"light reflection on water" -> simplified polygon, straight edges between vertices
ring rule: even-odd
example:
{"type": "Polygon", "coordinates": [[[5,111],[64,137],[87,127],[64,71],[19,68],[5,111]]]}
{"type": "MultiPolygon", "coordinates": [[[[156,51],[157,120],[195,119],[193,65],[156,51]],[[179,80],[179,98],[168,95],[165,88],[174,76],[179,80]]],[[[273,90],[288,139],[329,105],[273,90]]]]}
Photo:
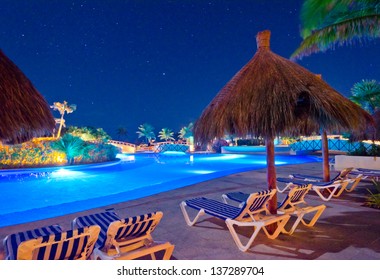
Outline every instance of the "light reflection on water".
{"type": "MultiPolygon", "coordinates": [[[[116,164],[111,164],[101,168],[78,166],[79,167],[44,169],[39,173],[38,170],[17,172],[0,172],[0,186],[1,190],[0,203],[0,227],[7,225],[32,221],[85,210],[139,198],[235,173],[257,169],[266,168],[266,155],[208,154],[165,153],[160,155],[154,154],[119,155],[120,162],[116,164]]],[[[276,165],[305,163],[318,161],[315,157],[299,156],[288,156],[278,155],[276,159],[276,165]]]]}

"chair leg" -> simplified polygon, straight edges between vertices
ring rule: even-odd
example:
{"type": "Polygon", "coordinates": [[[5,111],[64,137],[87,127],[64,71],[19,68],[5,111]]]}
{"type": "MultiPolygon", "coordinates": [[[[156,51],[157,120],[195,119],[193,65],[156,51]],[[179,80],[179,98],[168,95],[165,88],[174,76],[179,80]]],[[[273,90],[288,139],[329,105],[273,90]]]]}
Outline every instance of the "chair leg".
{"type": "Polygon", "coordinates": [[[200,217],[204,215],[205,213],[203,209],[200,209],[199,211],[193,220],[191,220],[186,209],[187,204],[185,204],[187,203],[183,201],[180,203],[180,207],[183,214],[185,220],[188,226],[192,226],[196,223],[199,218],[200,217]]]}
{"type": "Polygon", "coordinates": [[[292,235],[305,214],[306,213],[299,213],[298,212],[297,217],[296,221],[293,224],[291,228],[288,230],[285,229],[285,227],[283,227],[282,233],[289,235],[292,235]]]}
{"type": "Polygon", "coordinates": [[[362,179],[362,175],[360,174],[359,176],[353,179],[352,178],[353,182],[350,188],[347,188],[346,186],[346,191],[348,192],[352,192],[357,186],[361,180],[362,179]]]}
{"type": "Polygon", "coordinates": [[[280,233],[282,232],[284,227],[290,218],[291,217],[287,214],[282,215],[271,217],[270,216],[266,217],[262,220],[250,222],[242,222],[229,219],[226,219],[226,224],[232,236],[235,243],[240,250],[244,252],[248,250],[262,228],[266,235],[269,239],[273,239],[277,238],[280,233]],[[235,225],[236,226],[255,228],[247,243],[243,245],[235,229],[235,225]],[[277,228],[274,233],[269,233],[265,227],[273,223],[277,223],[277,228]]]}
{"type": "Polygon", "coordinates": [[[173,253],[174,249],[174,245],[170,244],[171,245],[168,245],[165,251],[163,258],[163,260],[170,260],[171,257],[173,253]]]}
{"type": "Polygon", "coordinates": [[[267,224],[267,225],[271,224],[275,222],[277,223],[277,227],[275,231],[272,233],[268,232],[268,231],[264,226],[263,230],[269,239],[273,239],[277,238],[280,233],[284,232],[285,227],[290,218],[290,215],[286,214],[284,214],[279,216],[271,222],[267,224]]]}
{"type": "Polygon", "coordinates": [[[339,188],[341,184],[339,183],[335,184],[334,184],[326,188],[327,187],[317,187],[313,186],[312,188],[318,195],[321,199],[325,201],[329,201],[333,196],[337,196],[335,194],[338,189],[339,188]],[[330,194],[327,196],[323,195],[322,191],[327,189],[328,190],[330,194]],[[330,188],[333,188],[333,190],[330,190],[330,188]]]}
{"type": "Polygon", "coordinates": [[[302,224],[308,227],[313,227],[326,208],[326,206],[322,204],[323,205],[321,205],[314,207],[310,207],[310,209],[305,209],[305,214],[310,213],[316,211],[316,212],[312,219],[308,223],[303,219],[301,219],[302,224]]]}
{"type": "Polygon", "coordinates": [[[239,249],[240,250],[244,252],[248,250],[258,234],[260,230],[264,225],[264,223],[260,222],[254,223],[256,224],[250,223],[249,222],[250,226],[254,228],[254,230],[246,245],[243,245],[235,229],[235,225],[239,226],[238,223],[240,223],[230,219],[226,219],[226,224],[228,228],[235,243],[239,249]]]}
{"type": "Polygon", "coordinates": [[[322,204],[322,205],[317,206],[313,206],[302,208],[298,208],[297,210],[292,213],[288,212],[288,214],[292,214],[297,215],[297,219],[289,230],[285,230],[285,226],[282,232],[289,235],[293,234],[301,221],[303,225],[304,225],[308,227],[313,227],[323,212],[326,208],[326,206],[322,204]],[[307,222],[303,219],[306,214],[313,213],[311,212],[316,212],[310,221],[311,222],[307,222]]]}

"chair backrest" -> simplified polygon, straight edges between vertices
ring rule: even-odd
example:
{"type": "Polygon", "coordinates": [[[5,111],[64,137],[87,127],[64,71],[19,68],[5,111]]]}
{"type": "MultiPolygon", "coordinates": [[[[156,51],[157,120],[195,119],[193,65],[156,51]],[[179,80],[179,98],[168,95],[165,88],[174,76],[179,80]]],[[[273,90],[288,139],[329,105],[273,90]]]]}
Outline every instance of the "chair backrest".
{"type": "Polygon", "coordinates": [[[5,237],[3,241],[4,248],[6,256],[5,257],[6,260],[17,260],[17,252],[19,244],[27,240],[34,239],[43,236],[52,234],[56,234],[63,231],[60,225],[54,224],[56,225],[51,225],[44,227],[28,230],[21,232],[13,233],[5,237]]]}
{"type": "Polygon", "coordinates": [[[295,209],[295,205],[303,203],[305,203],[304,199],[307,193],[311,190],[312,186],[312,184],[307,184],[309,185],[304,185],[302,186],[296,185],[292,188],[291,189],[288,194],[283,201],[278,207],[278,210],[282,210],[283,211],[288,210],[293,210],[295,209]]]}
{"type": "Polygon", "coordinates": [[[253,217],[257,214],[263,212],[269,213],[268,212],[268,210],[267,205],[270,199],[275,195],[276,191],[275,189],[271,190],[268,190],[262,191],[255,193],[250,194],[250,195],[247,200],[242,206],[242,210],[239,215],[239,216],[235,218],[238,220],[242,218],[248,214],[249,216],[253,217]]]}
{"type": "Polygon", "coordinates": [[[354,169],[351,167],[350,168],[346,168],[340,171],[336,177],[331,180],[332,181],[338,180],[342,180],[347,179],[347,175],[354,169]]]}
{"type": "Polygon", "coordinates": [[[158,212],[154,212],[124,219],[111,223],[108,229],[107,234],[107,239],[104,246],[104,250],[106,251],[114,245],[122,246],[135,243],[144,240],[148,242],[152,242],[153,240],[151,234],[155,229],[159,223],[162,218],[163,213],[159,211],[158,212]]]}
{"type": "Polygon", "coordinates": [[[18,246],[17,257],[18,260],[73,260],[80,259],[85,260],[89,258],[92,253],[101,228],[96,225],[88,227],[65,231],[55,234],[47,235],[25,241],[18,246]]]}
{"type": "Polygon", "coordinates": [[[101,230],[97,241],[95,246],[100,249],[104,247],[105,242],[107,238],[107,232],[110,224],[113,222],[121,219],[114,211],[110,210],[106,211],[93,214],[89,214],[84,216],[76,217],[72,222],[72,229],[91,226],[92,225],[96,225],[100,226],[101,230]]]}

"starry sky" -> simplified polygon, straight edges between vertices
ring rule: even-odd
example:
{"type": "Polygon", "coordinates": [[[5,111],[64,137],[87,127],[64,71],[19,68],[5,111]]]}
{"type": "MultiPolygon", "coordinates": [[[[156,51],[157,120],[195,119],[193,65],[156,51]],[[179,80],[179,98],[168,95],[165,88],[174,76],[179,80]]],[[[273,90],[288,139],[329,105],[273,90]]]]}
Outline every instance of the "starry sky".
{"type": "MultiPolygon", "coordinates": [[[[118,139],[117,130],[121,126],[127,129],[127,140],[133,143],[138,141],[136,132],[139,125],[148,123],[154,126],[156,135],[163,128],[169,128],[176,132],[198,118],[203,110],[224,85],[252,58],[256,51],[256,34],[262,30],[271,29],[271,50],[287,59],[303,40],[300,36],[300,11],[303,1],[299,0],[89,0],[0,0],[0,48],[26,75],[49,103],[66,101],[77,106],[77,110],[65,117],[67,126],[91,126],[104,129],[113,139],[118,139]]],[[[309,56],[297,62],[314,73],[321,74],[323,79],[345,96],[349,96],[352,86],[363,79],[374,79],[380,82],[380,40],[371,40],[360,44],[338,47],[334,50],[309,56]]],[[[58,111],[52,111],[55,117],[59,117],[58,111]]]]}

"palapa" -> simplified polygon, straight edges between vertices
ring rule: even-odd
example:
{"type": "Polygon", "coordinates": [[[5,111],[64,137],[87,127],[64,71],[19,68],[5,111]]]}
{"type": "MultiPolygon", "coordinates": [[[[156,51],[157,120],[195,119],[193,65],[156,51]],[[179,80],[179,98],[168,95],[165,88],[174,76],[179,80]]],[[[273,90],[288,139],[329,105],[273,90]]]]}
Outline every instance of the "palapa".
{"type": "Polygon", "coordinates": [[[4,144],[18,144],[29,140],[35,137],[47,136],[51,136],[55,126],[55,121],[48,104],[42,95],[36,89],[31,82],[19,68],[0,50],[0,137],[0,141],[4,144]]]}
{"type": "MultiPolygon", "coordinates": [[[[328,131],[359,130],[368,122],[373,123],[372,117],[360,107],[339,93],[320,78],[303,67],[270,51],[270,31],[259,32],[256,38],[258,50],[251,60],[227,83],[204,110],[194,126],[194,135],[197,142],[205,143],[215,138],[223,137],[227,133],[242,136],[250,135],[261,136],[266,140],[267,158],[267,181],[269,189],[276,189],[276,177],[273,139],[278,136],[290,136],[309,135],[314,132],[328,131]]],[[[276,213],[277,197],[271,200],[270,209],[272,213],[276,213]]]]}

